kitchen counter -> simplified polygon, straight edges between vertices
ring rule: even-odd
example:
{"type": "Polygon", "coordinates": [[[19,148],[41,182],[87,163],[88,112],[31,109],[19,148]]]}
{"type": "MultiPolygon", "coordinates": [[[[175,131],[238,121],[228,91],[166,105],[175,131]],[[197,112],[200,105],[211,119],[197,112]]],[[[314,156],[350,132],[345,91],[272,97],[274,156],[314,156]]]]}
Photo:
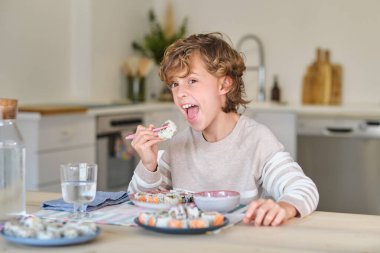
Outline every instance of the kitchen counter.
{"type": "MultiPolygon", "coordinates": [[[[380,106],[370,105],[357,105],[335,106],[307,105],[293,105],[270,103],[250,103],[246,109],[259,112],[293,112],[299,116],[312,116],[319,117],[317,116],[346,117],[376,119],[380,119],[380,106]]],[[[174,104],[169,102],[159,102],[155,103],[133,104],[130,105],[101,108],[89,109],[88,114],[99,115],[115,113],[142,112],[151,111],[158,111],[164,109],[176,109],[174,104]]]]}
{"type": "MultiPolygon", "coordinates": [[[[248,110],[260,112],[283,112],[294,113],[300,116],[311,116],[316,117],[320,116],[325,117],[347,117],[373,119],[380,119],[380,105],[367,105],[363,104],[353,105],[329,106],[319,105],[304,105],[268,103],[250,103],[247,107],[248,110]]],[[[171,102],[146,102],[148,103],[134,104],[117,104],[108,103],[96,105],[92,103],[88,105],[84,104],[73,104],[71,107],[82,109],[77,112],[83,112],[95,116],[112,114],[143,112],[151,112],[163,110],[169,110],[171,109],[176,110],[175,105],[171,102]]],[[[61,111],[58,105],[47,105],[46,110],[53,108],[59,113],[65,112],[70,113],[66,108],[70,108],[69,104],[64,104],[61,111]]],[[[33,112],[21,112],[20,117],[27,117],[31,115],[42,115],[44,114],[37,111],[33,112]]],[[[53,115],[55,111],[50,111],[45,115],[53,115]]],[[[40,105],[38,109],[42,110],[44,109],[40,105]]]]}
{"type": "MultiPolygon", "coordinates": [[[[130,227],[101,225],[102,232],[96,240],[86,244],[66,247],[42,248],[15,245],[5,242],[1,237],[0,242],[0,251],[12,253],[25,252],[68,252],[74,253],[79,252],[155,252],[216,252],[220,253],[225,252],[293,252],[380,252],[380,216],[348,214],[323,212],[316,212],[311,215],[302,219],[294,219],[279,227],[256,227],[240,224],[222,231],[218,234],[194,235],[168,235],[147,231],[137,227],[130,227]]],[[[58,193],[27,192],[27,212],[32,213],[38,210],[42,201],[59,197],[58,193]]]]}

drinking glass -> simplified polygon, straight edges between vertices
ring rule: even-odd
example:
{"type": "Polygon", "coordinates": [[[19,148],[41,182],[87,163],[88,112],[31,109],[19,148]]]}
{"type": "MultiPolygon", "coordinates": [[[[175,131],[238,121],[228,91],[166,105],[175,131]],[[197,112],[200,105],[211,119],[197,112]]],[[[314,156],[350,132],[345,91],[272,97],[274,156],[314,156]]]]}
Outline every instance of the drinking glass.
{"type": "Polygon", "coordinates": [[[87,204],[94,200],[96,193],[97,171],[97,164],[81,163],[70,163],[68,164],[63,164],[60,166],[61,176],[61,183],[63,199],[65,202],[73,204],[73,212],[70,218],[80,218],[89,217],[87,210],[87,204]]]}

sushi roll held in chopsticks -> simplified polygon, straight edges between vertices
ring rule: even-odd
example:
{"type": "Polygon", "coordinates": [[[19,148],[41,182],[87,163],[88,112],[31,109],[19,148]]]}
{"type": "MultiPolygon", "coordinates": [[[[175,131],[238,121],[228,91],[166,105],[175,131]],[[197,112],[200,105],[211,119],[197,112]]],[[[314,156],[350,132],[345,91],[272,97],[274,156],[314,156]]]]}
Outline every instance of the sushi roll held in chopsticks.
{"type": "Polygon", "coordinates": [[[172,138],[177,129],[177,127],[173,121],[169,120],[168,120],[162,125],[166,127],[158,131],[157,133],[160,138],[165,140],[170,139],[172,138]]]}
{"type": "MultiPolygon", "coordinates": [[[[154,130],[152,131],[157,132],[158,135],[161,139],[166,140],[171,139],[176,131],[177,129],[177,127],[173,121],[169,120],[168,120],[160,127],[152,129],[154,130]]],[[[135,136],[135,134],[131,134],[127,136],[124,138],[127,140],[133,140],[135,136]]]]}

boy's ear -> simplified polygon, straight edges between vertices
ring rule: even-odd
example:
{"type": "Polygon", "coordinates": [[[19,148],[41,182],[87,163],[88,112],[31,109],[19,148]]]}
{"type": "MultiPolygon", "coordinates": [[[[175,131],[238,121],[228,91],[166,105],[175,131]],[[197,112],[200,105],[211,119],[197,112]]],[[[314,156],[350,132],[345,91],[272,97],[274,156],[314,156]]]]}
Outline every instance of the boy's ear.
{"type": "Polygon", "coordinates": [[[229,76],[225,76],[221,78],[220,93],[222,95],[227,94],[230,90],[232,86],[233,82],[232,78],[229,76]]]}

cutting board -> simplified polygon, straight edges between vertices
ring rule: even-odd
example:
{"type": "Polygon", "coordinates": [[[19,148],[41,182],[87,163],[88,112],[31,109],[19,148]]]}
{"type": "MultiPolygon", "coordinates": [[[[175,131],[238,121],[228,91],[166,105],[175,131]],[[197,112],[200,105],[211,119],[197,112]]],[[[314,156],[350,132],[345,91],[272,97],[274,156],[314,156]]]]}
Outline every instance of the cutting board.
{"type": "Polygon", "coordinates": [[[342,69],[341,65],[337,64],[332,64],[329,59],[329,51],[326,49],[324,57],[320,57],[320,52],[319,48],[317,51],[319,55],[318,59],[312,64],[308,67],[304,76],[303,81],[303,85],[302,102],[305,104],[320,104],[327,105],[332,104],[336,105],[341,103],[341,99],[342,93],[341,89],[342,81],[342,69]]]}
{"type": "Polygon", "coordinates": [[[58,114],[77,113],[83,113],[87,111],[87,108],[82,106],[59,105],[26,105],[24,106],[20,106],[19,108],[19,112],[34,112],[39,113],[42,115],[54,115],[58,114]]]}

